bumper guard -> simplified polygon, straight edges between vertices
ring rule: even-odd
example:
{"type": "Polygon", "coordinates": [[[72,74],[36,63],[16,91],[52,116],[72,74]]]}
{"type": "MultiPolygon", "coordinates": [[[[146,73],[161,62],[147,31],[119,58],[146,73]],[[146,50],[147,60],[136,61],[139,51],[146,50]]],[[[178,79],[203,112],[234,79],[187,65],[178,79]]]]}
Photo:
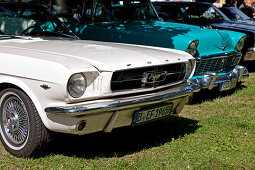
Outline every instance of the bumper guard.
{"type": "Polygon", "coordinates": [[[239,82],[243,79],[242,78],[249,75],[247,68],[244,66],[237,65],[230,73],[223,75],[217,75],[217,73],[208,73],[202,78],[190,79],[189,82],[194,85],[194,84],[200,87],[201,88],[194,88],[194,92],[198,92],[202,89],[207,89],[211,90],[214,87],[224,82],[228,82],[236,80],[239,82]]]}

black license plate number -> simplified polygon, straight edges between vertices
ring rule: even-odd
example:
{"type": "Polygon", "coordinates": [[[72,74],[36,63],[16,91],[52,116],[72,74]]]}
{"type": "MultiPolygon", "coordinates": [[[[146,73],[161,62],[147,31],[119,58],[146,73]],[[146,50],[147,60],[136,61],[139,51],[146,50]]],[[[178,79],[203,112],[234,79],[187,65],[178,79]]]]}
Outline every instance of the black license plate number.
{"type": "Polygon", "coordinates": [[[134,125],[146,122],[157,119],[170,115],[172,112],[172,110],[173,104],[168,104],[170,105],[167,105],[150,109],[146,110],[137,111],[134,116],[133,122],[132,124],[134,125]]]}

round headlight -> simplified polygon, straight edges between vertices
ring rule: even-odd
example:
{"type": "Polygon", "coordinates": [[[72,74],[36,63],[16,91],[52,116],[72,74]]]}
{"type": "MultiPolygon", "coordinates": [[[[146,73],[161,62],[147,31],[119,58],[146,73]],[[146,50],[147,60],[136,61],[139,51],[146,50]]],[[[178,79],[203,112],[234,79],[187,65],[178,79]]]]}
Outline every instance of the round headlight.
{"type": "Polygon", "coordinates": [[[85,92],[86,88],[86,80],[85,76],[81,73],[77,73],[77,74],[72,75],[69,79],[67,86],[68,91],[71,96],[75,98],[81,97],[85,92]]]}
{"type": "Polygon", "coordinates": [[[193,57],[197,52],[197,48],[199,41],[195,40],[196,41],[191,42],[189,46],[186,51],[188,53],[192,55],[193,57]]]}
{"type": "Polygon", "coordinates": [[[240,42],[238,42],[236,47],[238,51],[241,51],[243,49],[245,42],[246,36],[244,36],[238,41],[240,42]]]}

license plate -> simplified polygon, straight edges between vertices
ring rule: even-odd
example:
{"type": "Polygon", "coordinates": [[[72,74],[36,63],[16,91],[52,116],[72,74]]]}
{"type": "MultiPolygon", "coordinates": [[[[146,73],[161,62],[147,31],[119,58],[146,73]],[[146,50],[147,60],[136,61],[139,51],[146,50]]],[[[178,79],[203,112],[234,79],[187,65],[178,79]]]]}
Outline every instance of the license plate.
{"type": "Polygon", "coordinates": [[[221,85],[220,91],[223,91],[230,90],[236,87],[237,84],[237,80],[232,80],[234,81],[225,82],[224,81],[221,85]]]}
{"type": "Polygon", "coordinates": [[[149,121],[157,119],[170,115],[172,111],[173,104],[168,104],[170,105],[167,105],[150,109],[146,110],[136,111],[134,116],[133,123],[131,124],[135,125],[149,121]]]}

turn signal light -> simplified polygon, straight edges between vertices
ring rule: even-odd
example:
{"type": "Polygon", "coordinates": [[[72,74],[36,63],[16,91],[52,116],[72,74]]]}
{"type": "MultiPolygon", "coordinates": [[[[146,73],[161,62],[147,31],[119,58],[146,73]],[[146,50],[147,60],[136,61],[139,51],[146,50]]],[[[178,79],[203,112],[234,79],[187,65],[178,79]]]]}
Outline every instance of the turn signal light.
{"type": "Polygon", "coordinates": [[[86,125],[86,121],[81,121],[76,125],[78,126],[76,126],[78,131],[82,131],[84,129],[86,125]]]}
{"type": "Polygon", "coordinates": [[[239,63],[240,59],[240,57],[239,57],[235,59],[234,64],[237,65],[239,63]]]}

